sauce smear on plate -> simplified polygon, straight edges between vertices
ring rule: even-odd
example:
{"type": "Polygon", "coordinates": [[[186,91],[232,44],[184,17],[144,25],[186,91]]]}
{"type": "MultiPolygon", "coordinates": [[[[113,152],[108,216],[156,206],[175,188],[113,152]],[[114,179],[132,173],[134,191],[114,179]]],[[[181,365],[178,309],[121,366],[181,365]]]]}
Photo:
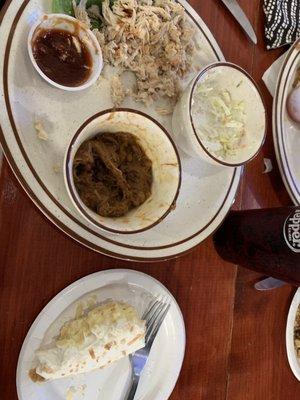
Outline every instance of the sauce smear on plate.
{"type": "Polygon", "coordinates": [[[37,35],[33,42],[33,55],[39,67],[46,76],[57,83],[68,87],[78,86],[88,79],[92,70],[92,58],[90,53],[85,44],[75,35],[64,30],[56,29],[41,29],[37,35]]]}

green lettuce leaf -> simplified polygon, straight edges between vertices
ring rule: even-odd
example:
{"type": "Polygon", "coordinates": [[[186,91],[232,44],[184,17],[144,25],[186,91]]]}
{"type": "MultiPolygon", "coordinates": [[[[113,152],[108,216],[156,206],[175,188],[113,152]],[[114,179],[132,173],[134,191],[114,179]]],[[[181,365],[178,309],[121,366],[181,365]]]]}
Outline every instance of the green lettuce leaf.
{"type": "Polygon", "coordinates": [[[72,16],[74,16],[73,8],[72,4],[72,0],[53,0],[52,3],[52,12],[55,13],[59,13],[66,14],[72,16]]]}
{"type": "MultiPolygon", "coordinates": [[[[74,16],[72,1],[73,0],[52,0],[52,12],[55,13],[59,13],[66,14],[72,16],[74,16]]],[[[97,5],[99,8],[100,13],[102,13],[102,4],[103,0],[87,0],[86,7],[87,9],[93,5],[97,5]]],[[[102,21],[99,19],[95,18],[91,18],[91,25],[92,29],[100,29],[102,26],[102,21]]],[[[112,7],[115,1],[116,0],[110,0],[110,7],[112,7]]],[[[75,0],[77,5],[78,4],[80,0],[75,0]]]]}
{"type": "Polygon", "coordinates": [[[99,19],[94,18],[90,18],[91,22],[91,29],[94,30],[92,29],[96,29],[100,30],[102,28],[103,24],[103,22],[99,19]]]}

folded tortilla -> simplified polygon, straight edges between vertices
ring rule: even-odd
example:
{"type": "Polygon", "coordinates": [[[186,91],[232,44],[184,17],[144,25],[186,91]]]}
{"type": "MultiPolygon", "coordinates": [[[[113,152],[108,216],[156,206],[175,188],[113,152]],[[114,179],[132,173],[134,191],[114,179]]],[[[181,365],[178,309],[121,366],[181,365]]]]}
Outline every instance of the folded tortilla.
{"type": "Polygon", "coordinates": [[[36,351],[37,364],[36,368],[30,371],[30,376],[34,381],[51,380],[86,372],[99,368],[103,368],[145,346],[145,322],[140,319],[134,307],[124,303],[111,301],[107,303],[94,308],[84,315],[74,319],[64,324],[60,331],[59,337],[55,338],[52,344],[46,348],[41,348],[36,351]]]}

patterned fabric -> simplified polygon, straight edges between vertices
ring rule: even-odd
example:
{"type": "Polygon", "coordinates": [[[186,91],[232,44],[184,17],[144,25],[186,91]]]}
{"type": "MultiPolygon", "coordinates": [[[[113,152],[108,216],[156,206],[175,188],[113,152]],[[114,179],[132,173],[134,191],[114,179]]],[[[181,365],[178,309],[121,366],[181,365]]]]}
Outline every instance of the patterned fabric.
{"type": "Polygon", "coordinates": [[[300,0],[264,0],[263,6],[266,18],[265,27],[265,33],[267,49],[271,49],[292,43],[300,36],[300,0]]]}

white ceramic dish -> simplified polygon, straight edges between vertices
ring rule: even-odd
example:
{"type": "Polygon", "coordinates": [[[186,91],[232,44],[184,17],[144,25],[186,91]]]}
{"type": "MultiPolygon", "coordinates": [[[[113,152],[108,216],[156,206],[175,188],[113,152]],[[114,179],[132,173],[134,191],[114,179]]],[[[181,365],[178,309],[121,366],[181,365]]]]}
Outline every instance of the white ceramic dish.
{"type": "Polygon", "coordinates": [[[266,133],[266,112],[263,100],[256,84],[246,71],[236,65],[230,63],[219,62],[210,65],[203,69],[193,81],[189,84],[175,108],[173,116],[173,129],[176,142],[182,150],[192,157],[199,157],[206,161],[215,165],[237,166],[247,163],[256,156],[263,145],[266,133]],[[195,99],[194,94],[198,84],[212,80],[219,91],[228,91],[234,101],[243,101],[245,109],[245,134],[242,140],[241,147],[234,154],[224,158],[219,158],[209,150],[207,145],[198,133],[201,126],[195,117],[193,108],[195,99]]]}
{"type": "Polygon", "coordinates": [[[107,270],[90,275],[75,282],[66,288],[50,301],[35,320],[25,339],[20,353],[17,370],[17,388],[19,400],[65,400],[68,392],[74,388],[75,393],[72,399],[89,400],[119,400],[124,398],[130,377],[130,367],[128,358],[125,358],[105,369],[78,375],[72,378],[66,378],[55,380],[42,384],[33,383],[28,376],[28,372],[32,366],[34,351],[39,347],[43,340],[52,337],[57,333],[61,325],[67,320],[73,317],[79,300],[90,297],[91,293],[96,294],[99,301],[109,298],[127,302],[135,306],[140,313],[145,309],[151,296],[165,296],[171,299],[171,307],[153,345],[149,359],[142,376],[136,397],[140,400],[166,400],[170,395],[176,383],[181,368],[185,350],[185,330],[183,318],[175,299],[163,285],[148,275],[130,270],[107,270]],[[80,388],[85,388],[81,392],[80,388]]]}
{"type": "MultiPolygon", "coordinates": [[[[216,167],[197,160],[193,160],[180,153],[182,168],[182,183],[175,209],[159,224],[150,230],[141,233],[128,235],[118,235],[96,228],[78,213],[68,195],[63,178],[63,163],[66,150],[74,133],[88,118],[113,106],[110,96],[110,88],[109,79],[101,79],[87,90],[74,93],[61,90],[50,86],[38,75],[32,66],[27,51],[27,39],[30,28],[36,21],[39,12],[44,14],[50,12],[51,0],[33,0],[29,1],[12,0],[4,15],[2,14],[0,50],[4,56],[0,60],[0,91],[4,94],[0,98],[1,113],[0,118],[1,125],[0,140],[8,160],[16,176],[32,200],[49,219],[65,233],[80,243],[96,251],[119,258],[144,261],[161,260],[181,255],[200,243],[216,230],[226,215],[234,200],[242,168],[230,168],[216,167]],[[48,134],[48,141],[39,140],[33,125],[37,119],[42,122],[48,134]]],[[[199,49],[194,60],[195,66],[201,67],[224,58],[216,42],[199,16],[184,0],[179,0],[186,11],[187,17],[195,29],[195,36],[199,49]]],[[[166,105],[161,102],[148,108],[127,98],[122,106],[137,109],[149,115],[162,124],[172,136],[171,115],[163,116],[157,113],[156,107],[166,105]]],[[[185,87],[195,75],[191,75],[182,83],[185,87]]],[[[107,78],[111,75],[111,70],[106,68],[107,78]]]]}
{"type": "Polygon", "coordinates": [[[295,294],[290,307],[287,320],[286,335],[286,345],[288,360],[291,368],[296,378],[300,381],[300,359],[296,355],[294,344],[294,327],[297,310],[300,304],[300,289],[298,289],[295,294]]]}
{"type": "Polygon", "coordinates": [[[290,49],[282,66],[278,79],[273,105],[273,137],[275,150],[280,171],[287,190],[291,198],[295,204],[300,205],[300,125],[292,121],[287,113],[286,102],[294,81],[297,69],[300,67],[300,38],[290,49]]]}
{"type": "Polygon", "coordinates": [[[67,150],[64,165],[65,182],[70,196],[75,205],[85,218],[98,227],[117,233],[135,233],[144,231],[160,223],[175,206],[179,192],[181,180],[181,167],[178,152],[171,138],[165,129],[156,121],[137,111],[126,109],[111,109],[97,114],[84,123],[74,135],[67,150]],[[119,218],[103,218],[84,205],[78,194],[73,181],[73,162],[75,154],[82,143],[101,132],[128,132],[134,135],[137,139],[152,163],[153,182],[151,195],[145,203],[119,218]]]}
{"type": "Polygon", "coordinates": [[[46,14],[40,16],[36,22],[31,27],[28,37],[27,46],[30,59],[34,67],[39,74],[44,79],[50,84],[58,88],[68,91],[77,91],[85,89],[94,84],[98,78],[103,68],[103,62],[101,48],[94,34],[88,29],[81,22],[70,16],[62,14],[46,14]],[[84,42],[88,49],[92,58],[92,70],[90,75],[86,81],[77,86],[64,86],[50,79],[39,67],[34,57],[32,49],[32,44],[41,29],[58,29],[73,33],[78,30],[78,37],[84,42]]]}

